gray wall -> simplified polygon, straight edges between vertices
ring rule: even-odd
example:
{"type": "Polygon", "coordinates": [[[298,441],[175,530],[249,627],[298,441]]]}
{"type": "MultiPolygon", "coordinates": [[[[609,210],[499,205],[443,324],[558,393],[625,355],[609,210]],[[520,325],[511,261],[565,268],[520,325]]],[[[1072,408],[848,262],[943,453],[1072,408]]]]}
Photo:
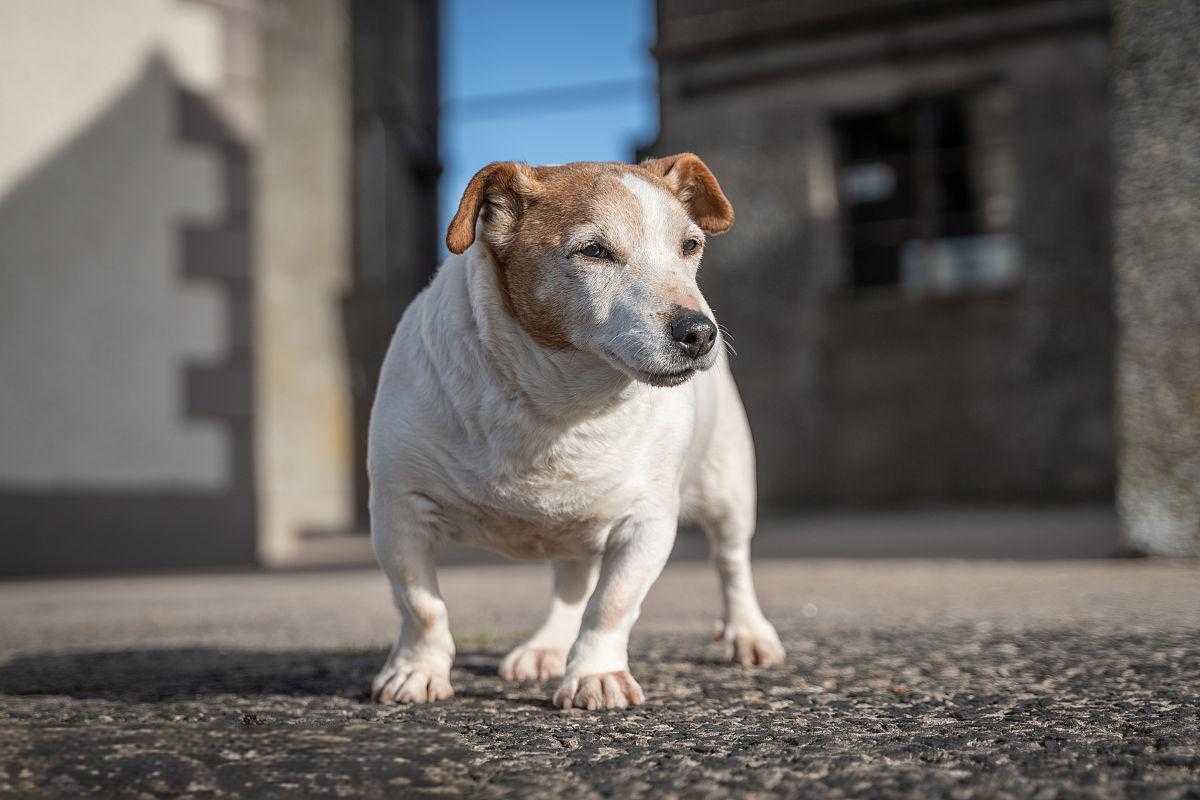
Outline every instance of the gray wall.
{"type": "Polygon", "coordinates": [[[342,327],[341,300],[351,281],[350,220],[350,45],[348,4],[337,0],[267,0],[261,3],[261,89],[263,130],[259,153],[255,276],[257,324],[255,333],[257,446],[260,556],[268,564],[286,564],[300,557],[306,535],[347,532],[353,525],[352,490],[355,457],[348,354],[342,327]]]}
{"type": "Polygon", "coordinates": [[[1117,3],[1116,140],[1120,152],[1116,223],[1121,335],[1119,371],[1121,438],[1119,504],[1126,538],[1135,548],[1159,554],[1200,556],[1200,35],[1200,6],[1187,0],[1117,3]]]}
{"type": "Polygon", "coordinates": [[[745,397],[759,453],[761,494],[768,505],[822,502],[890,505],[935,502],[1105,500],[1111,496],[1113,477],[1112,390],[1113,323],[1109,235],[1108,16],[1103,3],[990,4],[985,12],[967,4],[863,3],[861,9],[805,4],[688,3],[663,0],[658,11],[663,133],[647,152],[696,151],[711,165],[738,212],[734,231],[711,242],[701,280],[718,315],[736,336],[733,366],[745,397]],[[1017,209],[1013,225],[1024,277],[1015,287],[981,296],[922,301],[896,293],[857,294],[847,290],[829,120],[833,114],[887,106],[913,94],[951,90],[983,81],[1005,84],[1016,98],[1017,209]]]}

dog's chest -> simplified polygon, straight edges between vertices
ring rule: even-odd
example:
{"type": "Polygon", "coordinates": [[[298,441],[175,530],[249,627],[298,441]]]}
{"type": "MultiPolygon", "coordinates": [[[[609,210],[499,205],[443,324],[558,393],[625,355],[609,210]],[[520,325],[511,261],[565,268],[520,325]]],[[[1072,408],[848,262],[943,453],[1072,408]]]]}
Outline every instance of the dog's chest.
{"type": "Polygon", "coordinates": [[[445,532],[450,538],[520,558],[560,558],[593,554],[602,550],[609,530],[616,521],[636,511],[655,491],[652,473],[645,468],[643,453],[618,440],[600,441],[582,437],[568,438],[531,453],[518,450],[490,454],[461,481],[458,500],[442,511],[450,524],[445,532]]]}

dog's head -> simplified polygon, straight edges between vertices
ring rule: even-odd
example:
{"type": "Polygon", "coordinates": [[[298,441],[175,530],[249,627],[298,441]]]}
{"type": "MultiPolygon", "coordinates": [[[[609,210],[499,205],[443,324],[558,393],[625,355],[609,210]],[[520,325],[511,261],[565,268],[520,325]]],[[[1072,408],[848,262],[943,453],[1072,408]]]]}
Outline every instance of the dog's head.
{"type": "Polygon", "coordinates": [[[687,153],[630,165],[611,163],[583,163],[536,167],[514,162],[496,162],[480,170],[469,183],[446,235],[449,250],[461,254],[476,241],[477,230],[495,262],[504,305],[536,343],[553,349],[575,349],[594,353],[634,379],[659,386],[676,385],[714,364],[720,345],[720,331],[695,281],[707,235],[729,230],[735,213],[712,173],[698,156],[687,153]]]}

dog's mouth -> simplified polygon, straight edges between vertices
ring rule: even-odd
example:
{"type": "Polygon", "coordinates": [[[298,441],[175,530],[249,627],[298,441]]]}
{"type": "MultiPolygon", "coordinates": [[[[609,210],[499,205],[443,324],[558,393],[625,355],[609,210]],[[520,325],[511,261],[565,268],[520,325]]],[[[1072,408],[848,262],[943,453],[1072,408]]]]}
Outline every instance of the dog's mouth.
{"type": "Polygon", "coordinates": [[[604,353],[612,365],[616,367],[630,377],[640,382],[658,387],[672,387],[684,383],[706,366],[699,363],[690,364],[675,370],[652,371],[636,367],[629,364],[612,351],[605,349],[604,353]]]}
{"type": "Polygon", "coordinates": [[[695,367],[687,367],[681,370],[670,372],[658,372],[654,373],[640,370],[631,370],[637,380],[659,387],[668,387],[680,385],[688,380],[699,370],[695,367]]]}

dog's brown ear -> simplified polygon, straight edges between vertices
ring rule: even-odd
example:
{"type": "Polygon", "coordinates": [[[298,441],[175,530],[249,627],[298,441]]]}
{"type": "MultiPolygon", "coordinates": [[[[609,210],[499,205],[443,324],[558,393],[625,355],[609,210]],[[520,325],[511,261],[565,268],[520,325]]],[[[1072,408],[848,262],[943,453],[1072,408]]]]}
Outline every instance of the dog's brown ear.
{"type": "Polygon", "coordinates": [[[644,161],[641,166],[664,180],[688,210],[694,221],[707,233],[718,234],[727,231],[734,223],[734,211],[714,175],[700,158],[692,153],[683,153],[644,161]]]}
{"type": "Polygon", "coordinates": [[[520,216],[529,200],[536,191],[537,182],[533,172],[526,164],[511,162],[493,162],[477,172],[467,185],[455,215],[448,226],[446,244],[451,253],[459,254],[468,249],[475,240],[476,222],[483,215],[486,239],[494,246],[502,248],[515,232],[520,216]]]}

